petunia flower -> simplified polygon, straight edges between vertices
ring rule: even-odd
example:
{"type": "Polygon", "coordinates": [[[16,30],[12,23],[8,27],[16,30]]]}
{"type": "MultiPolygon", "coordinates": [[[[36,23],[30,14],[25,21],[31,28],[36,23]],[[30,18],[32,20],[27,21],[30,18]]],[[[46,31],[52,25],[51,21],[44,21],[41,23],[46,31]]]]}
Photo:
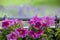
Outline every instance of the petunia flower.
{"type": "Polygon", "coordinates": [[[22,21],[18,19],[15,19],[15,23],[22,24],[22,21]]]}
{"type": "Polygon", "coordinates": [[[11,32],[11,33],[7,35],[7,40],[17,40],[17,34],[15,32],[11,32]]]}
{"type": "Polygon", "coordinates": [[[33,25],[33,27],[37,30],[41,29],[42,27],[42,21],[41,23],[42,19],[37,17],[38,16],[34,16],[31,20],[30,18],[29,24],[32,25],[33,25]]]}
{"type": "Polygon", "coordinates": [[[33,17],[33,19],[32,17],[28,23],[31,25],[32,25],[37,21],[41,21],[41,18],[39,18],[36,16],[33,17]]]}
{"type": "Polygon", "coordinates": [[[36,39],[37,37],[34,31],[30,30],[29,33],[30,38],[36,39]]]}
{"type": "Polygon", "coordinates": [[[2,28],[7,29],[12,25],[14,25],[14,21],[12,20],[6,19],[2,21],[2,28]]]}
{"type": "Polygon", "coordinates": [[[38,22],[35,22],[33,27],[37,30],[41,29],[42,27],[42,23],[40,21],[36,21],[38,22]]]}
{"type": "Polygon", "coordinates": [[[29,36],[34,39],[40,38],[43,34],[44,33],[43,30],[38,30],[40,31],[35,32],[31,30],[29,32],[29,36]]]}
{"type": "Polygon", "coordinates": [[[3,22],[2,20],[2,28],[6,29],[10,27],[10,23],[9,22],[4,20],[3,22]]]}
{"type": "Polygon", "coordinates": [[[18,37],[24,38],[25,37],[28,35],[28,30],[27,29],[19,28],[18,28],[14,31],[17,33],[18,37]]]}
{"type": "Polygon", "coordinates": [[[39,38],[43,35],[44,31],[42,30],[40,30],[36,32],[37,39],[38,38],[39,38]]]}
{"type": "Polygon", "coordinates": [[[45,24],[46,22],[48,26],[54,26],[55,24],[55,18],[54,17],[44,16],[42,19],[42,20],[45,24]]]}

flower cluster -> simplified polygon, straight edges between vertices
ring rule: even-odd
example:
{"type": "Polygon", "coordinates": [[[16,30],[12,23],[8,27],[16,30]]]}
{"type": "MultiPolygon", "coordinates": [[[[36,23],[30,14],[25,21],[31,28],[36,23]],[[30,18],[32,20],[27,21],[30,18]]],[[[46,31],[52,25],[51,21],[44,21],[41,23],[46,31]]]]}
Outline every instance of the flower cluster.
{"type": "Polygon", "coordinates": [[[42,34],[43,36],[44,30],[43,29],[49,26],[51,26],[55,25],[55,20],[54,22],[55,19],[51,17],[47,16],[41,17],[43,18],[37,18],[39,17],[35,16],[31,19],[30,19],[29,23],[32,28],[32,30],[30,30],[29,34],[31,38],[32,38],[36,39],[41,37],[42,34]],[[37,32],[34,31],[37,30],[37,32]],[[34,29],[34,30],[33,31],[33,29],[34,29]]]}
{"type": "Polygon", "coordinates": [[[41,37],[43,35],[44,31],[42,30],[38,30],[40,31],[35,32],[31,30],[30,29],[29,34],[30,38],[36,39],[41,37]]]}
{"type": "Polygon", "coordinates": [[[6,19],[2,21],[2,27],[3,29],[7,29],[16,24],[21,24],[22,26],[22,22],[20,20],[16,19],[14,20],[6,19]]]}
{"type": "MultiPolygon", "coordinates": [[[[44,33],[44,28],[46,28],[46,27],[55,25],[55,19],[51,17],[47,16],[43,16],[45,17],[40,18],[36,16],[34,16],[34,17],[29,20],[31,21],[28,21],[28,22],[30,26],[28,29],[23,28],[23,26],[22,21],[21,21],[17,19],[14,20],[6,19],[2,21],[2,28],[6,30],[3,31],[8,30],[13,28],[15,30],[10,30],[10,32],[4,37],[8,37],[5,39],[10,40],[15,40],[19,39],[20,40],[20,38],[25,38],[29,37],[31,39],[35,39],[33,40],[40,38],[44,33]],[[17,28],[17,26],[18,26],[18,27],[17,28]],[[22,27],[21,28],[21,26],[22,26],[22,27]]],[[[2,33],[3,33],[3,32],[2,31],[2,33]]]]}
{"type": "Polygon", "coordinates": [[[33,27],[37,30],[41,29],[43,26],[43,28],[49,26],[54,26],[55,24],[55,19],[51,17],[47,16],[41,17],[43,18],[37,18],[39,17],[35,16],[31,19],[30,18],[29,24],[32,25],[33,25],[33,27]]]}
{"type": "Polygon", "coordinates": [[[27,36],[28,32],[26,29],[21,28],[17,28],[14,32],[11,32],[11,33],[7,35],[7,40],[17,40],[17,38],[23,38],[27,36]]]}

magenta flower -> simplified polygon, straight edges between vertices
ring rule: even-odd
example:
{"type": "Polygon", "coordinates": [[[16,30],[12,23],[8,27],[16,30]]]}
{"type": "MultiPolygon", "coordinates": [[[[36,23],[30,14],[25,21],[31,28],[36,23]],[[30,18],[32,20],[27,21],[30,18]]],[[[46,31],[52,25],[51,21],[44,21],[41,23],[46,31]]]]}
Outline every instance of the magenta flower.
{"type": "Polygon", "coordinates": [[[2,28],[6,29],[10,27],[10,23],[7,21],[2,21],[2,28]]]}
{"type": "Polygon", "coordinates": [[[10,25],[14,25],[15,23],[15,21],[11,19],[4,19],[10,23],[10,25]]]}
{"type": "Polygon", "coordinates": [[[37,37],[35,33],[35,31],[34,33],[31,29],[29,32],[30,39],[31,38],[36,39],[37,37]]]}
{"type": "Polygon", "coordinates": [[[40,38],[43,34],[43,30],[39,30],[38,32],[35,32],[31,30],[29,32],[29,36],[34,39],[40,38]]]}
{"type": "Polygon", "coordinates": [[[36,16],[35,16],[31,19],[30,20],[28,23],[31,25],[32,25],[37,21],[41,21],[41,18],[39,18],[36,16]]]}
{"type": "Polygon", "coordinates": [[[55,18],[54,17],[44,16],[42,19],[43,23],[46,23],[48,27],[49,26],[54,26],[55,24],[55,18]]]}
{"type": "Polygon", "coordinates": [[[22,37],[23,38],[27,36],[28,32],[28,30],[26,29],[20,28],[18,28],[14,31],[17,33],[18,37],[22,37]]]}
{"type": "Polygon", "coordinates": [[[17,19],[15,19],[15,23],[22,24],[22,21],[17,19]]]}
{"type": "Polygon", "coordinates": [[[15,23],[11,20],[6,19],[2,21],[2,28],[6,29],[10,27],[10,26],[14,24],[15,23]]]}
{"type": "Polygon", "coordinates": [[[7,35],[7,40],[17,40],[17,36],[15,32],[11,32],[11,33],[7,35]]]}
{"type": "Polygon", "coordinates": [[[37,30],[41,29],[42,27],[42,23],[40,22],[35,22],[33,27],[37,30]]]}
{"type": "Polygon", "coordinates": [[[14,20],[9,20],[10,24],[10,25],[14,25],[15,23],[15,21],[14,20]]]}
{"type": "Polygon", "coordinates": [[[42,21],[41,23],[42,19],[37,17],[36,15],[35,18],[34,16],[31,20],[30,18],[29,24],[32,25],[33,25],[33,27],[37,30],[41,29],[42,27],[42,21]]]}
{"type": "Polygon", "coordinates": [[[40,30],[37,32],[36,33],[37,38],[39,38],[43,35],[44,31],[42,30],[40,30]]]}
{"type": "Polygon", "coordinates": [[[53,17],[51,17],[49,21],[49,25],[52,26],[56,25],[55,24],[55,18],[53,17]]]}
{"type": "Polygon", "coordinates": [[[48,27],[48,23],[43,23],[42,26],[42,28],[48,27]]]}

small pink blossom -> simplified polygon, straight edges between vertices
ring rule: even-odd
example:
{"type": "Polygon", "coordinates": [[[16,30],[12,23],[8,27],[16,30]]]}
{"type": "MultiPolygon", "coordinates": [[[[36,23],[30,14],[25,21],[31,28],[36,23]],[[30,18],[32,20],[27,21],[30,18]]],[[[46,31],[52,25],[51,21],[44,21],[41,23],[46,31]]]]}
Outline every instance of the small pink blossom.
{"type": "Polygon", "coordinates": [[[35,32],[34,33],[31,29],[29,32],[29,36],[34,39],[36,39],[37,38],[35,32]]]}
{"type": "Polygon", "coordinates": [[[40,30],[36,32],[37,39],[38,38],[39,38],[43,35],[44,31],[42,30],[40,30]]]}
{"type": "Polygon", "coordinates": [[[32,17],[28,23],[31,25],[32,25],[37,21],[41,21],[41,18],[39,18],[36,16],[33,17],[33,19],[32,17]]]}
{"type": "Polygon", "coordinates": [[[15,19],[15,23],[22,24],[22,21],[18,19],[15,19]]]}
{"type": "Polygon", "coordinates": [[[43,34],[44,33],[43,30],[38,30],[40,31],[35,32],[31,30],[29,32],[29,36],[34,39],[40,38],[43,34]]]}
{"type": "Polygon", "coordinates": [[[35,22],[33,27],[37,30],[41,29],[42,27],[42,23],[40,21],[36,21],[38,22],[35,22]]]}
{"type": "Polygon", "coordinates": [[[48,26],[54,26],[55,24],[55,18],[53,17],[46,16],[42,17],[42,19],[43,23],[47,23],[48,26]]]}
{"type": "Polygon", "coordinates": [[[10,27],[10,23],[7,21],[2,21],[2,28],[6,29],[10,27]]]}
{"type": "Polygon", "coordinates": [[[17,33],[18,37],[22,37],[23,38],[27,36],[28,32],[28,30],[26,29],[20,28],[18,28],[14,31],[17,33]]]}
{"type": "Polygon", "coordinates": [[[7,40],[17,40],[17,36],[15,32],[11,32],[11,33],[7,35],[7,40]]]}
{"type": "Polygon", "coordinates": [[[2,21],[2,28],[7,29],[12,25],[14,25],[14,21],[12,20],[6,19],[2,21]]]}
{"type": "Polygon", "coordinates": [[[37,17],[36,15],[35,18],[34,16],[31,20],[30,18],[29,24],[32,25],[33,25],[33,27],[37,30],[41,29],[42,27],[42,21],[41,23],[42,19],[37,17]]]}

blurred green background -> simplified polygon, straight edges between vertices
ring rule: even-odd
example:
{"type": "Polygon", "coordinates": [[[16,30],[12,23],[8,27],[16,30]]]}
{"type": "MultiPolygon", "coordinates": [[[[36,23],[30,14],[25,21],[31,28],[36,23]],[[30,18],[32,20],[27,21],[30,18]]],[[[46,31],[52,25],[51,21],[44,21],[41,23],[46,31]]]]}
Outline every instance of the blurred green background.
{"type": "MultiPolygon", "coordinates": [[[[16,5],[17,6],[26,4],[34,6],[38,6],[42,5],[51,6],[52,8],[56,7],[60,7],[60,0],[0,0],[0,5],[4,7],[3,8],[8,6],[13,5],[11,6],[16,5]]],[[[9,9],[8,12],[6,10],[6,15],[9,16],[13,15],[11,16],[17,16],[17,13],[15,8],[13,11],[12,9],[12,13],[9,9]]],[[[5,14],[3,10],[5,9],[1,10],[0,11],[0,17],[3,17],[5,14]]],[[[48,8],[44,10],[46,10],[46,13],[49,13],[46,15],[50,14],[49,12],[50,8],[49,10],[48,8]]],[[[53,11],[50,11],[54,14],[51,15],[55,15],[55,13],[54,8],[53,11]]],[[[33,15],[35,14],[29,13],[29,15],[33,15]]],[[[38,15],[42,16],[43,14],[38,14],[38,15]]],[[[45,15],[47,14],[44,14],[45,15]]]]}
{"type": "Polygon", "coordinates": [[[60,0],[0,0],[0,5],[6,6],[9,5],[18,5],[22,4],[27,3],[34,5],[42,5],[42,4],[55,6],[60,6],[60,0]]]}

